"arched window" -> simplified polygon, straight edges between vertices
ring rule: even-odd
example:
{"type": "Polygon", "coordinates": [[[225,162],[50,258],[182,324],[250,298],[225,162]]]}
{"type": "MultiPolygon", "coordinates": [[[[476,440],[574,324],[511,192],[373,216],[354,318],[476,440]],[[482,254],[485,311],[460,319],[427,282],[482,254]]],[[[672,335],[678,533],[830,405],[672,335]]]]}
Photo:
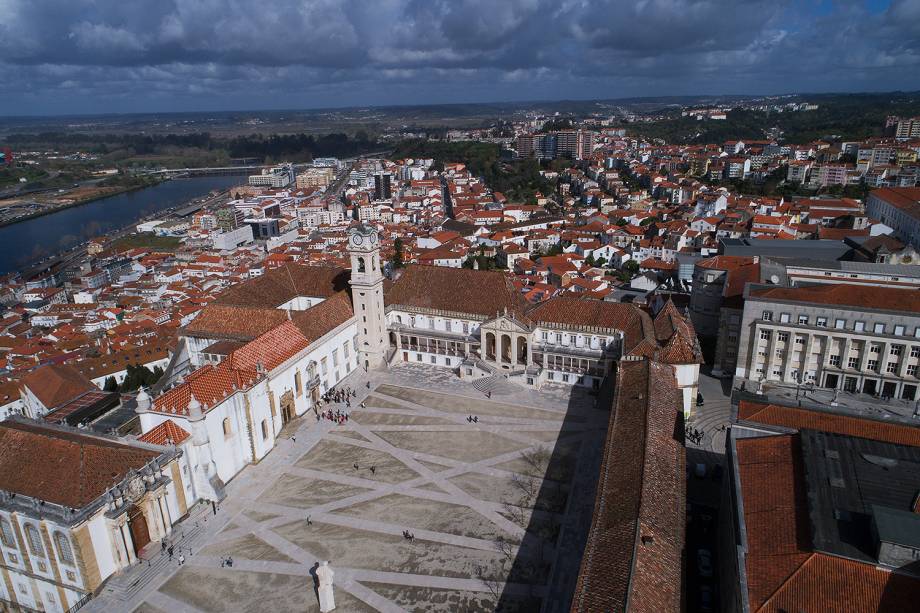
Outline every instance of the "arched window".
{"type": "Polygon", "coordinates": [[[54,532],[54,539],[60,561],[69,565],[73,565],[74,561],[72,549],[67,537],[61,532],[54,532]]]}
{"type": "Polygon", "coordinates": [[[363,257],[360,257],[356,260],[358,260],[358,268],[357,272],[362,273],[366,272],[366,268],[365,261],[363,257]]]}
{"type": "Polygon", "coordinates": [[[233,433],[232,432],[231,422],[229,418],[225,418],[223,421],[223,431],[225,436],[229,436],[233,433]]]}
{"type": "Polygon", "coordinates": [[[375,272],[377,268],[376,263],[376,257],[372,257],[371,260],[372,266],[372,270],[375,270],[375,272]]]}
{"type": "Polygon", "coordinates": [[[268,425],[267,420],[262,420],[261,425],[263,440],[267,439],[269,430],[268,429],[268,425]]]}
{"type": "Polygon", "coordinates": [[[12,548],[16,548],[17,546],[13,530],[11,524],[6,518],[0,517],[0,540],[5,547],[12,548]]]}
{"type": "Polygon", "coordinates": [[[30,551],[32,555],[43,556],[45,555],[40,534],[35,526],[31,524],[26,524],[25,529],[30,551]]]}

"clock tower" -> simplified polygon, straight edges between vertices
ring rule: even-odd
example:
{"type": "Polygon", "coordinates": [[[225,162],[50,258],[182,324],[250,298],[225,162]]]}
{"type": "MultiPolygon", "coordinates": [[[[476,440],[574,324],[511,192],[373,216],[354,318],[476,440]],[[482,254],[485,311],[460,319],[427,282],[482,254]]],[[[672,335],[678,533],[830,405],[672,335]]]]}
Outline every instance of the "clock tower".
{"type": "Polygon", "coordinates": [[[359,365],[367,370],[384,367],[386,358],[387,340],[383,292],[383,272],[381,266],[378,235],[375,229],[362,224],[350,229],[348,245],[351,261],[351,279],[352,301],[357,322],[357,332],[359,365]]]}

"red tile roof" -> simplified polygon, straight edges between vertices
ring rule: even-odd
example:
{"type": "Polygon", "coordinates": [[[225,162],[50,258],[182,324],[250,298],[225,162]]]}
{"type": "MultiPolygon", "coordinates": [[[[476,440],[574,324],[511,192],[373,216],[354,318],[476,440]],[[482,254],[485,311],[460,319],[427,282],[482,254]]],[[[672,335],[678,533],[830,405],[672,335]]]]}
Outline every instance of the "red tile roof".
{"type": "Polygon", "coordinates": [[[180,444],[191,436],[189,433],[178,425],[171,419],[168,419],[162,423],[138,438],[139,441],[157,445],[180,444]]]}
{"type": "Polygon", "coordinates": [[[897,612],[914,610],[920,596],[920,579],[893,573],[870,564],[812,552],[803,469],[797,435],[780,435],[736,440],[737,456],[748,548],[745,560],[750,609],[754,612],[811,611],[850,611],[897,612]]]}
{"type": "Polygon", "coordinates": [[[920,447],[920,428],[912,426],[802,408],[761,403],[741,400],[738,407],[738,420],[748,421],[787,428],[816,430],[905,445],[920,447]]]}
{"type": "Polygon", "coordinates": [[[159,456],[158,452],[104,438],[22,421],[8,420],[0,423],[0,489],[74,508],[83,507],[103,495],[112,484],[122,480],[130,470],[137,470],[159,456]]]}
{"type": "Polygon", "coordinates": [[[47,409],[51,409],[66,403],[89,391],[98,391],[97,387],[89,380],[73,367],[65,365],[51,364],[41,367],[23,377],[20,382],[21,387],[27,387],[47,409]]]}
{"type": "Polygon", "coordinates": [[[629,601],[637,611],[680,611],[682,599],[682,561],[685,533],[685,451],[682,440],[682,399],[670,367],[645,360],[621,362],[615,403],[605,444],[594,512],[571,609],[575,612],[625,611],[629,601]]]}
{"type": "Polygon", "coordinates": [[[790,288],[780,287],[751,291],[751,297],[785,301],[802,302],[832,306],[844,306],[892,311],[920,312],[920,291],[916,290],[885,287],[873,287],[851,284],[824,284],[820,285],[790,288]]]}

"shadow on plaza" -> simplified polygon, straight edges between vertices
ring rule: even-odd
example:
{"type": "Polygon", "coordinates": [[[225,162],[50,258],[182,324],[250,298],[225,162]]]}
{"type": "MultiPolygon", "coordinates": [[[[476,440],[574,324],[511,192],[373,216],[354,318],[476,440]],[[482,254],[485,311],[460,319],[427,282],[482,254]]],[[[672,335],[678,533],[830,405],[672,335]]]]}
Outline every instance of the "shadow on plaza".
{"type": "Polygon", "coordinates": [[[570,396],[559,436],[554,443],[546,443],[542,457],[522,458],[521,466],[538,485],[530,492],[528,482],[518,479],[513,488],[532,501],[533,512],[528,519],[519,514],[514,505],[505,505],[504,514],[526,528],[525,536],[512,557],[510,548],[499,542],[499,549],[508,552],[509,559],[507,584],[526,584],[531,586],[530,595],[525,595],[507,586],[496,599],[496,611],[568,611],[577,581],[582,556],[590,527],[601,463],[600,458],[584,457],[579,464],[579,454],[583,444],[577,436],[567,435],[568,428],[589,422],[596,408],[603,410],[603,431],[594,433],[601,440],[597,450],[600,456],[612,405],[614,377],[610,375],[597,393],[577,387],[570,396]],[[570,513],[581,513],[585,516],[564,531],[562,523],[570,513]],[[546,586],[546,594],[542,599],[534,595],[535,589],[546,586]],[[578,479],[583,485],[577,492],[573,491],[578,479]]]}

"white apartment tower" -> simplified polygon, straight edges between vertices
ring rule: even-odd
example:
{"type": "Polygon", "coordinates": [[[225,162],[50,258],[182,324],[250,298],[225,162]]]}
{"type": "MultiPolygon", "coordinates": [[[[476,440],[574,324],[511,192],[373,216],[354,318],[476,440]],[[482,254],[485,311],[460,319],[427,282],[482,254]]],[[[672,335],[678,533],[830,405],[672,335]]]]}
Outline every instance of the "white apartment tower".
{"type": "Polygon", "coordinates": [[[386,361],[387,341],[383,287],[384,278],[380,258],[378,234],[375,229],[362,224],[349,230],[349,250],[351,258],[351,284],[353,308],[357,319],[359,364],[368,369],[384,367],[386,361]]]}

